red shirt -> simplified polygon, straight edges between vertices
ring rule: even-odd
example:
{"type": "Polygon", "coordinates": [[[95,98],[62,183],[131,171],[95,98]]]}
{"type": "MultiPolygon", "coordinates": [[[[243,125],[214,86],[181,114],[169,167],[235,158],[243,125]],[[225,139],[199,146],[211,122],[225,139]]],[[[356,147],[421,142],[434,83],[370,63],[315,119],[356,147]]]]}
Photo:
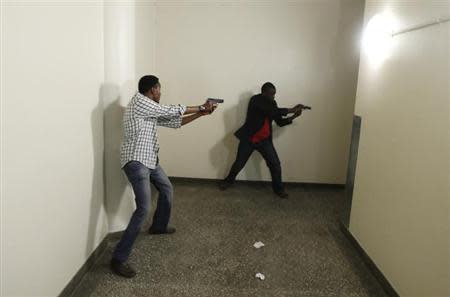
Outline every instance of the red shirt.
{"type": "Polygon", "coordinates": [[[255,144],[261,141],[270,137],[270,130],[269,119],[266,117],[265,117],[263,127],[258,131],[252,136],[251,135],[250,141],[255,144]]]}

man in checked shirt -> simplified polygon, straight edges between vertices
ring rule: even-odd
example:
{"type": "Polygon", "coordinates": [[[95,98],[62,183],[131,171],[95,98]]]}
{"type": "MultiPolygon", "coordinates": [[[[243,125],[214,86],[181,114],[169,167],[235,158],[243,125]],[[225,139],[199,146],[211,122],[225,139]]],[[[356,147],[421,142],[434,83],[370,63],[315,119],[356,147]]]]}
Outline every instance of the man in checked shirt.
{"type": "Polygon", "coordinates": [[[135,196],[136,208],[120,241],[116,246],[110,263],[112,271],[121,276],[129,278],[134,277],[136,272],[127,262],[130,253],[151,205],[151,182],[159,192],[157,205],[152,224],[148,232],[152,234],[170,234],[175,232],[175,228],[168,227],[170,217],[173,191],[172,185],[159,163],[158,158],[159,145],[157,135],[157,126],[163,126],[173,128],[179,128],[183,125],[187,124],[200,117],[212,113],[218,105],[207,102],[200,106],[188,107],[181,105],[160,105],[161,89],[159,79],[155,76],[149,75],[141,78],[139,82],[139,92],[132,98],[125,111],[123,120],[124,130],[124,140],[121,147],[121,165],[133,189],[135,196]]]}

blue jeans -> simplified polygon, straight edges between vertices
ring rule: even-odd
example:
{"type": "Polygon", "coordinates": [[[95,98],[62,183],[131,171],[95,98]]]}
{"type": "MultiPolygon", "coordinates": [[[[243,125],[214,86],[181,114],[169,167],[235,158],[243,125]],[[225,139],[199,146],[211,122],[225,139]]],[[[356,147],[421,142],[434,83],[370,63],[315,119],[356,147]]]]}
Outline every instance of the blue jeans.
{"type": "Polygon", "coordinates": [[[113,258],[123,263],[127,261],[132,249],[134,243],[150,210],[151,204],[151,188],[150,183],[152,183],[159,192],[158,201],[151,228],[155,230],[166,230],[170,218],[173,193],[173,187],[164,171],[159,165],[154,169],[149,169],[141,163],[137,161],[131,161],[123,167],[128,179],[132,186],[135,195],[136,209],[132,215],[128,225],[115,249],[113,253],[113,258]]]}

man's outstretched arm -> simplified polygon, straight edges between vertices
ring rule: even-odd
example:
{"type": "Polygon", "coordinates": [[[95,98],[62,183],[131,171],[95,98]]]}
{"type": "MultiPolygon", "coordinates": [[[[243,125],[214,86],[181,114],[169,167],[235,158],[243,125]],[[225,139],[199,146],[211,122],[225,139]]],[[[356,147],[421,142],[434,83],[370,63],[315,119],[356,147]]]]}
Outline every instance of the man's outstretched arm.
{"type": "Polygon", "coordinates": [[[182,120],[181,124],[182,126],[187,124],[197,119],[202,116],[212,114],[217,107],[217,104],[212,104],[211,110],[210,111],[205,109],[204,111],[197,112],[193,114],[183,117],[182,116],[182,120]]]}
{"type": "Polygon", "coordinates": [[[198,106],[185,107],[185,111],[182,115],[189,115],[187,116],[179,116],[174,118],[166,117],[159,117],[157,121],[159,126],[162,126],[170,128],[179,128],[184,125],[189,123],[198,118],[204,115],[211,114],[217,107],[217,105],[207,101],[205,104],[198,106]]]}
{"type": "Polygon", "coordinates": [[[182,126],[187,124],[197,119],[203,115],[199,112],[196,112],[198,113],[187,115],[189,116],[182,117],[182,121],[181,124],[182,126]]]}
{"type": "Polygon", "coordinates": [[[186,112],[185,110],[184,115],[193,114],[200,112],[206,111],[211,112],[212,108],[213,108],[214,104],[207,100],[204,104],[197,106],[190,106],[186,107],[186,112]]]}
{"type": "Polygon", "coordinates": [[[279,116],[274,119],[278,126],[281,127],[288,125],[292,123],[294,119],[300,116],[302,112],[302,109],[299,109],[292,115],[291,116],[286,118],[281,118],[283,117],[279,116]]]}

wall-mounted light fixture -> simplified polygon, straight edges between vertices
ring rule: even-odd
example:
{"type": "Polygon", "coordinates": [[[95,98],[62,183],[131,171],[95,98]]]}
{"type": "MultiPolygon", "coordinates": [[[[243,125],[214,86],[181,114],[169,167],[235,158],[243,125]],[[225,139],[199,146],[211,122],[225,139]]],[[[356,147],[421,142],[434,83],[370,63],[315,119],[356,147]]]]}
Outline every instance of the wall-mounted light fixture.
{"type": "Polygon", "coordinates": [[[363,51],[367,54],[370,63],[373,67],[377,67],[383,63],[389,56],[393,45],[393,37],[410,32],[418,30],[450,21],[450,17],[437,19],[433,21],[413,26],[400,30],[396,30],[397,25],[393,16],[389,11],[376,15],[370,20],[365,30],[363,40],[363,51]]]}
{"type": "Polygon", "coordinates": [[[441,24],[450,21],[450,17],[446,18],[439,18],[432,22],[430,22],[414,26],[409,28],[394,32],[392,34],[393,37],[398,35],[418,30],[432,26],[441,24]]]}

